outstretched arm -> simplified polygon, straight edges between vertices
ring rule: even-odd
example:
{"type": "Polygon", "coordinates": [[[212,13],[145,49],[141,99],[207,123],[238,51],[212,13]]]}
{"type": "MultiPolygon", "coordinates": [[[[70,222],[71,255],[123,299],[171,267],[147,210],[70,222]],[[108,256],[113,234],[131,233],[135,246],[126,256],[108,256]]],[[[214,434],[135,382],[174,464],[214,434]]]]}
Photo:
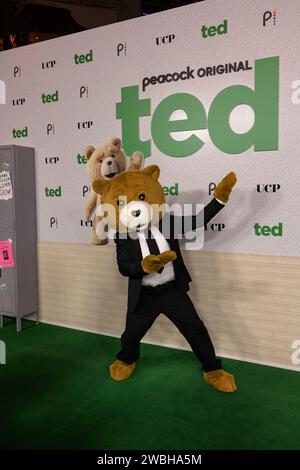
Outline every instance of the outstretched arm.
{"type": "Polygon", "coordinates": [[[187,216],[177,216],[175,215],[170,218],[174,220],[171,223],[171,236],[174,238],[181,238],[180,236],[186,233],[193,231],[202,227],[206,225],[219,211],[223,209],[225,205],[221,203],[214,197],[204,208],[197,213],[193,215],[187,216]]]}
{"type": "Polygon", "coordinates": [[[206,225],[225,205],[229,198],[231,191],[237,180],[235,173],[231,172],[223,178],[221,182],[217,186],[214,192],[214,198],[200,211],[197,214],[189,216],[173,216],[174,225],[172,228],[173,232],[172,234],[174,238],[185,233],[198,229],[206,225]]]}

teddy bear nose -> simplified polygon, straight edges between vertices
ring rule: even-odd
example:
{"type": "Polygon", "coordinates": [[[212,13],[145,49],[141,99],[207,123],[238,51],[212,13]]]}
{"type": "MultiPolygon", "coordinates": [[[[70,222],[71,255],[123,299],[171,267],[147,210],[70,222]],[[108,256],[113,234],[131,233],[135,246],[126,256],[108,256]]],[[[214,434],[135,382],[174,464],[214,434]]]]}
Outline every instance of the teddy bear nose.
{"type": "Polygon", "coordinates": [[[131,214],[135,217],[137,217],[141,214],[141,210],[134,210],[132,212],[131,210],[131,214]]]}
{"type": "Polygon", "coordinates": [[[111,166],[109,165],[112,165],[112,161],[108,161],[107,164],[107,165],[111,166]]]}

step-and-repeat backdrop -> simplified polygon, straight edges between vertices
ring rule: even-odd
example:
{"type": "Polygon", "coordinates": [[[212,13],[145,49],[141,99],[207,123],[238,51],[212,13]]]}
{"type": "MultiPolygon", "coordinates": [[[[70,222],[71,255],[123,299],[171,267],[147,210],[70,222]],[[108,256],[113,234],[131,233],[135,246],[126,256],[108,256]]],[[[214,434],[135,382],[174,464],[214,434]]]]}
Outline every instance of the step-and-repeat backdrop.
{"type": "Polygon", "coordinates": [[[300,91],[299,28],[300,4],[298,0],[283,1],[211,0],[120,23],[1,53],[0,58],[0,143],[33,146],[36,150],[37,194],[39,239],[43,241],[89,243],[92,222],[83,220],[84,205],[89,191],[84,150],[88,144],[99,145],[113,136],[121,137],[126,156],[137,150],[144,152],[147,164],[155,163],[161,167],[161,181],[170,202],[200,203],[209,201],[215,184],[229,171],[234,170],[238,176],[238,183],[226,208],[205,227],[205,250],[283,255],[300,255],[300,210],[299,165],[300,139],[300,91]],[[6,87],[6,101],[4,105],[3,92],[6,87]]]}

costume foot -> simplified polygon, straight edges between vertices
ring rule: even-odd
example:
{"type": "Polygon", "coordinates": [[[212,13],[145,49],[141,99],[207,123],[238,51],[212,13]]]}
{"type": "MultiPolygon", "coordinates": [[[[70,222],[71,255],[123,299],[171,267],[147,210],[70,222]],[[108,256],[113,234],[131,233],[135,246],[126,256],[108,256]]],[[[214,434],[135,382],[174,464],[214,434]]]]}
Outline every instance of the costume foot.
{"type": "Polygon", "coordinates": [[[127,364],[120,360],[116,360],[114,363],[109,366],[110,376],[113,380],[118,381],[122,381],[127,379],[132,375],[135,368],[135,363],[129,364],[127,364]]]}
{"type": "Polygon", "coordinates": [[[237,390],[237,388],[234,377],[233,375],[221,369],[211,371],[203,373],[204,378],[207,383],[217,390],[223,392],[227,393],[231,393],[237,390]]]}

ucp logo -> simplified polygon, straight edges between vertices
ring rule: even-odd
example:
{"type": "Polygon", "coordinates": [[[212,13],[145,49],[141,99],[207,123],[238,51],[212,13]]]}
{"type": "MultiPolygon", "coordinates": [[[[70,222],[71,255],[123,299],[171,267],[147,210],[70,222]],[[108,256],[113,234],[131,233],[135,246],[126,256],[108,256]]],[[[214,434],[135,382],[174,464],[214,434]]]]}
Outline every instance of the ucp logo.
{"type": "Polygon", "coordinates": [[[6,86],[4,81],[0,80],[0,104],[6,104],[6,86]]]}
{"type": "MultiPolygon", "coordinates": [[[[189,93],[175,93],[164,98],[157,106],[152,115],[151,124],[151,136],[157,148],[163,153],[172,157],[184,157],[194,154],[202,148],[205,142],[193,133],[194,130],[208,129],[210,137],[215,146],[225,153],[234,154],[243,153],[254,145],[254,151],[269,151],[278,149],[278,126],[279,114],[278,110],[279,96],[279,56],[255,60],[254,89],[244,85],[232,85],[219,92],[213,100],[207,113],[201,101],[195,96],[189,93]],[[255,115],[255,120],[251,129],[243,134],[234,132],[230,126],[229,120],[231,112],[239,105],[247,105],[251,107],[255,115]],[[187,131],[191,133],[185,140],[173,140],[172,133],[187,131]],[[187,117],[179,120],[171,120],[170,116],[177,110],[183,110],[187,117]]],[[[139,117],[151,117],[151,98],[139,99],[139,89],[138,85],[121,88],[121,101],[116,104],[116,117],[122,121],[122,141],[125,152],[130,155],[135,151],[141,151],[146,158],[151,155],[151,140],[140,141],[139,117]]]]}

